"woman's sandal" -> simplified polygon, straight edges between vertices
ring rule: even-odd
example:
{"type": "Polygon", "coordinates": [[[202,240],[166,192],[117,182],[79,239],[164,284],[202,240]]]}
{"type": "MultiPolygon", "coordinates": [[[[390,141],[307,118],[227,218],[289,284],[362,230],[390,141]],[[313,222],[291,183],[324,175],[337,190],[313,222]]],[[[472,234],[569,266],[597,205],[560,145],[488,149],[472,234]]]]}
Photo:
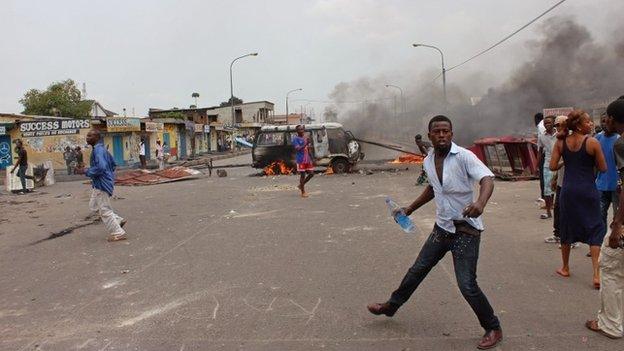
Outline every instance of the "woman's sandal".
{"type": "Polygon", "coordinates": [[[609,334],[599,328],[597,320],[589,320],[585,322],[585,327],[590,330],[594,332],[598,333],[611,339],[620,339],[617,337],[609,334]]]}

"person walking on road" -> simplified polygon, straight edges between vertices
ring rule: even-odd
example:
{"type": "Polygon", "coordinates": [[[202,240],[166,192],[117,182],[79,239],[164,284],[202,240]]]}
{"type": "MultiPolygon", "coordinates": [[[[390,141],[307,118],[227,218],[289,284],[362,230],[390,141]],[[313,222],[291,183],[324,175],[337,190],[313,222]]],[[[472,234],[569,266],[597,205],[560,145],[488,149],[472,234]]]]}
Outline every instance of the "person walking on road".
{"type": "Polygon", "coordinates": [[[293,137],[293,145],[296,151],[296,155],[297,171],[300,175],[300,179],[298,188],[300,189],[302,198],[303,196],[305,198],[309,196],[305,190],[305,185],[311,180],[314,175],[314,165],[309,152],[310,142],[309,138],[305,137],[305,129],[303,125],[297,125],[296,128],[297,135],[293,137]]]}
{"type": "Polygon", "coordinates": [[[553,195],[554,195],[551,185],[551,181],[553,177],[553,172],[549,169],[549,165],[553,147],[557,137],[554,127],[554,116],[548,116],[543,119],[543,121],[545,128],[544,132],[538,136],[538,144],[540,161],[539,163],[543,165],[540,170],[544,185],[542,192],[545,203],[545,208],[546,212],[539,217],[542,219],[548,219],[552,218],[553,195]]]}
{"type": "Polygon", "coordinates": [[[64,159],[66,164],[67,174],[70,175],[74,174],[75,164],[75,154],[71,147],[67,146],[64,151],[63,156],[64,159]]]}
{"type": "Polygon", "coordinates": [[[28,168],[28,157],[27,153],[20,138],[15,141],[16,147],[16,152],[18,156],[18,160],[17,161],[10,172],[12,175],[17,167],[18,169],[17,175],[20,179],[22,189],[18,194],[22,194],[30,192],[26,186],[26,179],[33,180],[34,182],[35,178],[32,176],[26,175],[28,168]]]}
{"type": "MultiPolygon", "coordinates": [[[[560,239],[559,229],[560,227],[560,217],[559,213],[560,205],[560,194],[563,183],[565,168],[562,161],[560,162],[559,169],[555,172],[550,186],[554,189],[555,194],[553,204],[553,235],[544,239],[546,243],[553,243],[560,244],[560,239]]],[[[557,138],[564,138],[568,133],[567,124],[567,116],[562,115],[555,117],[555,126],[557,134],[557,138]]],[[[579,244],[576,243],[571,246],[573,248],[579,244]]]]}
{"type": "Polygon", "coordinates": [[[162,145],[160,140],[157,140],[156,143],[156,156],[158,163],[159,170],[165,169],[164,168],[164,149],[162,145]]]}
{"type": "MultiPolygon", "coordinates": [[[[417,134],[415,137],[415,143],[417,146],[422,156],[426,156],[431,148],[432,148],[431,144],[428,142],[423,142],[421,134],[417,134]]],[[[424,166],[422,166],[421,173],[418,178],[416,183],[417,185],[421,185],[428,181],[426,173],[424,169],[424,166]]]]}
{"type": "Polygon", "coordinates": [[[75,154],[76,164],[75,170],[75,174],[80,174],[76,172],[78,171],[77,170],[84,168],[84,159],[82,151],[80,146],[76,146],[74,150],[75,154]]]}
{"type": "Polygon", "coordinates": [[[143,137],[141,137],[139,145],[139,153],[140,165],[141,169],[145,169],[146,167],[146,153],[145,138],[143,137]]]}
{"type": "Polygon", "coordinates": [[[127,221],[114,212],[111,203],[111,198],[114,191],[115,171],[116,165],[111,154],[106,149],[101,140],[101,136],[98,130],[93,129],[88,133],[86,138],[87,142],[93,148],[90,160],[90,167],[85,170],[81,170],[87,177],[91,178],[92,187],[92,191],[89,204],[91,211],[98,212],[103,222],[109,233],[108,241],[111,242],[123,240],[127,238],[126,233],[123,228],[127,221]]]}
{"type": "Polygon", "coordinates": [[[444,256],[448,251],[452,252],[456,279],[462,294],[476,315],[485,333],[477,347],[481,349],[495,348],[502,340],[503,336],[499,320],[488,300],[477,284],[476,275],[481,233],[484,229],[481,216],[494,188],[494,175],[472,152],[453,143],[452,121],[447,117],[441,115],[431,118],[428,127],[428,134],[433,146],[424,161],[424,167],[429,179],[429,184],[422,193],[411,205],[401,210],[408,216],[433,199],[436,202],[436,222],[432,232],[423,246],[414,264],[408,271],[397,289],[386,303],[374,303],[367,306],[370,313],[392,317],[400,306],[406,302],[431,270],[444,256]],[[473,183],[479,183],[480,187],[478,198],[474,201],[473,183]]]}
{"type": "Polygon", "coordinates": [[[568,115],[567,127],[572,134],[562,137],[555,145],[550,162],[550,169],[555,172],[560,166],[559,162],[562,157],[565,165],[565,176],[561,191],[560,216],[560,230],[561,250],[563,266],[555,272],[563,277],[570,277],[569,262],[571,244],[578,242],[585,243],[590,246],[593,268],[593,285],[598,290],[600,286],[598,259],[601,245],[605,234],[605,230],[600,211],[600,196],[595,184],[594,167],[603,172],[607,171],[607,165],[600,144],[595,138],[588,136],[591,131],[590,116],[582,110],[575,110],[568,115]]]}
{"type": "Polygon", "coordinates": [[[607,218],[609,207],[613,206],[613,214],[617,213],[619,201],[617,189],[618,181],[618,172],[615,160],[614,149],[614,145],[620,135],[610,128],[606,123],[607,116],[603,116],[601,119],[602,132],[598,133],[595,137],[599,142],[607,164],[607,172],[598,172],[595,183],[600,195],[600,206],[602,219],[604,226],[606,232],[607,229],[607,218]]]}
{"type": "MultiPolygon", "coordinates": [[[[602,244],[599,262],[600,270],[600,296],[601,306],[596,319],[589,320],[584,324],[587,328],[610,338],[620,338],[624,336],[624,328],[623,324],[624,312],[624,240],[622,228],[624,221],[624,195],[619,198],[620,203],[611,227],[611,234],[606,236],[602,244]]],[[[611,103],[607,109],[607,119],[605,128],[620,134],[624,133],[624,99],[620,99],[611,103]]],[[[624,138],[619,138],[616,142],[614,147],[620,179],[624,179],[624,138]]]]}

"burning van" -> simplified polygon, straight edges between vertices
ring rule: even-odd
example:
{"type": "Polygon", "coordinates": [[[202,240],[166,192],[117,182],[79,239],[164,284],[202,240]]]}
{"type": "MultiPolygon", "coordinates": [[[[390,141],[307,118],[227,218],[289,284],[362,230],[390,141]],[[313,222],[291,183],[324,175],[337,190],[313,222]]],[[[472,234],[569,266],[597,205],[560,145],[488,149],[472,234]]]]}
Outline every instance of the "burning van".
{"type": "MultiPolygon", "coordinates": [[[[326,167],[331,169],[334,173],[346,173],[360,160],[364,157],[359,144],[355,139],[351,132],[344,130],[341,124],[337,123],[305,124],[306,135],[312,142],[311,154],[316,166],[326,167]]],[[[268,169],[268,173],[278,173],[287,174],[291,173],[295,166],[295,150],[292,144],[292,138],[296,136],[295,125],[282,125],[278,126],[265,126],[256,134],[252,151],[253,167],[268,169]]]]}

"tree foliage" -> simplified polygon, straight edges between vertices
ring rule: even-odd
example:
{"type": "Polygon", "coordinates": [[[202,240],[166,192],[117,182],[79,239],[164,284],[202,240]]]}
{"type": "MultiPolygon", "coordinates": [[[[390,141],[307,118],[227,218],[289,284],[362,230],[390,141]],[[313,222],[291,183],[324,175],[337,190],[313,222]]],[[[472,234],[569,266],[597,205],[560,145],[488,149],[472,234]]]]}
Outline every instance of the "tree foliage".
{"type": "Polygon", "coordinates": [[[88,118],[92,105],[91,101],[82,100],[81,93],[72,79],[53,83],[44,91],[32,89],[26,92],[20,102],[24,107],[23,114],[31,115],[56,116],[82,118],[88,118]]]}
{"type": "MultiPolygon", "coordinates": [[[[232,106],[231,105],[232,98],[231,98],[227,100],[229,101],[222,102],[220,105],[220,107],[232,106]]],[[[234,105],[238,105],[243,103],[243,100],[235,96],[233,97],[234,101],[234,105]]]]}
{"type": "Polygon", "coordinates": [[[164,113],[158,115],[158,118],[167,118],[182,119],[186,119],[187,116],[182,112],[178,111],[173,111],[164,113]]]}

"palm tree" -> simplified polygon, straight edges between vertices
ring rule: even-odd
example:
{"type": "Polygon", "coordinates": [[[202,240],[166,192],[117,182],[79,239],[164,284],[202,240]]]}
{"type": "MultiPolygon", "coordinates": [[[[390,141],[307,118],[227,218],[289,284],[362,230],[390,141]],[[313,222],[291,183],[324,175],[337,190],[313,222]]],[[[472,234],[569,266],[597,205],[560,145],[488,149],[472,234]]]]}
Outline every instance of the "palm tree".
{"type": "Polygon", "coordinates": [[[199,93],[195,92],[193,92],[191,96],[191,97],[195,99],[195,104],[197,107],[197,101],[200,96],[199,93]]]}

